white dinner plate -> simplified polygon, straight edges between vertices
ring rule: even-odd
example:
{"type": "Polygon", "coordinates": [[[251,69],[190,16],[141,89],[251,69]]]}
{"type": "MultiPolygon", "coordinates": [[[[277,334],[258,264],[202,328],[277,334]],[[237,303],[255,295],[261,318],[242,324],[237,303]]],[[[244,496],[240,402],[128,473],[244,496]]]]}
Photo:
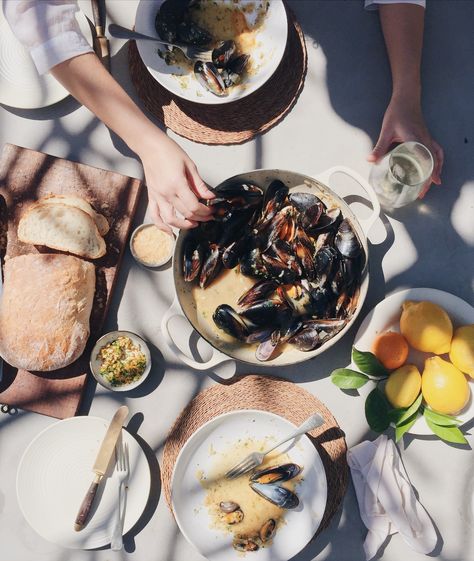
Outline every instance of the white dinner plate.
{"type": "MultiPolygon", "coordinates": [[[[443,308],[450,317],[455,329],[460,326],[474,323],[474,308],[462,299],[452,294],[437,289],[425,288],[412,288],[397,292],[389,296],[379,303],[364,319],[355,337],[354,346],[360,351],[370,351],[374,339],[380,334],[389,330],[399,332],[399,321],[402,309],[402,305],[405,300],[421,301],[425,300],[433,302],[443,308]]],[[[463,424],[470,421],[474,416],[474,401],[473,397],[474,385],[473,380],[468,377],[471,394],[469,402],[457,417],[463,420],[463,424]]],[[[423,372],[425,358],[433,355],[429,353],[424,353],[410,348],[407,363],[414,364],[423,372]]],[[[433,434],[425,422],[424,417],[420,416],[408,432],[419,435],[429,435],[433,434]]],[[[358,390],[364,397],[374,388],[370,382],[358,390]]],[[[358,369],[353,363],[350,368],[358,369]]],[[[450,360],[447,356],[441,357],[450,360]]]]}
{"type": "MultiPolygon", "coordinates": [[[[0,0],[0,103],[11,107],[23,109],[35,109],[45,107],[58,102],[67,97],[69,93],[52,75],[48,74],[41,76],[39,75],[27,49],[18,41],[12,32],[4,16],[0,0]]],[[[80,27],[88,42],[92,45],[92,36],[90,27],[83,13],[77,11],[76,16],[80,27]]]]}
{"type": "MultiPolygon", "coordinates": [[[[83,499],[94,477],[92,467],[103,438],[110,422],[96,417],[83,416],[70,418],[55,423],[38,434],[25,450],[19,464],[16,483],[19,506],[26,520],[39,535],[49,541],[67,548],[88,549],[101,547],[110,543],[118,504],[118,481],[114,467],[114,459],[110,462],[108,475],[101,482],[92,510],[92,515],[83,530],[79,532],[74,531],[74,522],[83,499]]],[[[126,430],[122,430],[123,443],[128,444],[130,469],[124,525],[124,533],[131,529],[143,513],[150,493],[150,470],[145,454],[137,442],[126,430]]]]}
{"type": "MultiPolygon", "coordinates": [[[[164,51],[164,47],[149,41],[137,41],[138,50],[141,58],[150,73],[155,80],[172,93],[184,99],[194,102],[206,104],[224,104],[244,97],[252,93],[262,86],[275,72],[283,56],[286,47],[288,31],[288,23],[286,11],[282,0],[271,0],[264,22],[257,35],[255,49],[250,53],[254,60],[258,62],[258,68],[253,75],[246,76],[241,86],[233,88],[227,97],[219,97],[201,87],[192,74],[177,65],[168,65],[157,53],[158,48],[164,51]]],[[[164,0],[140,0],[137,10],[135,24],[135,30],[144,34],[158,37],[154,23],[160,6],[164,0]]],[[[245,0],[251,6],[256,3],[245,0]]],[[[231,3],[235,0],[223,0],[231,3]]]]}
{"type": "MultiPolygon", "coordinates": [[[[268,412],[255,410],[240,410],[218,416],[199,428],[184,445],[177,459],[172,478],[172,505],[176,520],[184,536],[205,557],[213,561],[241,561],[243,554],[232,548],[232,535],[210,527],[211,521],[205,502],[206,491],[199,482],[197,473],[201,473],[204,477],[215,470],[215,459],[217,455],[226,451],[240,438],[250,438],[261,441],[270,436],[274,437],[276,441],[283,438],[295,429],[294,425],[284,418],[268,412]]],[[[271,546],[247,554],[247,559],[254,561],[286,561],[302,550],[315,534],[322,520],[327,500],[327,484],[325,471],[318,451],[305,434],[301,439],[288,449],[287,453],[291,461],[303,467],[302,478],[295,491],[300,500],[300,506],[295,510],[288,510],[285,514],[285,522],[276,533],[271,546]]]]}

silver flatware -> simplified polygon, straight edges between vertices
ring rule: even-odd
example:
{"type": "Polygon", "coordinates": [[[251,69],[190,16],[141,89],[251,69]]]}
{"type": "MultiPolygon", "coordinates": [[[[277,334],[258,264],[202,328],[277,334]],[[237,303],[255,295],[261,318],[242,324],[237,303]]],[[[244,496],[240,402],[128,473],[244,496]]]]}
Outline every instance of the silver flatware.
{"type": "Polygon", "coordinates": [[[109,34],[113,37],[121,39],[143,40],[152,41],[171,47],[175,47],[182,51],[185,56],[191,61],[197,61],[210,62],[212,59],[212,50],[202,48],[197,46],[191,45],[175,44],[160,40],[160,38],[147,35],[134,31],[116,24],[110,24],[108,28],[109,34]]]}
{"type": "Polygon", "coordinates": [[[254,452],[250,454],[226,473],[225,476],[228,479],[234,479],[242,475],[251,471],[260,465],[263,461],[266,455],[283,444],[291,440],[324,424],[324,419],[317,413],[310,417],[294,431],[271,448],[264,452],[254,452]]]}
{"type": "Polygon", "coordinates": [[[127,406],[121,406],[114,415],[99,449],[92,471],[95,473],[95,477],[88,490],[82,502],[76,518],[74,527],[76,531],[81,531],[84,527],[90,512],[99,484],[106,472],[117,442],[122,430],[123,423],[128,415],[129,411],[127,406]]]}
{"type": "Polygon", "coordinates": [[[125,514],[127,486],[130,470],[128,448],[127,444],[122,445],[120,442],[116,448],[116,470],[119,483],[118,488],[118,506],[115,524],[111,540],[111,549],[116,551],[122,549],[123,545],[123,530],[125,514]]]}

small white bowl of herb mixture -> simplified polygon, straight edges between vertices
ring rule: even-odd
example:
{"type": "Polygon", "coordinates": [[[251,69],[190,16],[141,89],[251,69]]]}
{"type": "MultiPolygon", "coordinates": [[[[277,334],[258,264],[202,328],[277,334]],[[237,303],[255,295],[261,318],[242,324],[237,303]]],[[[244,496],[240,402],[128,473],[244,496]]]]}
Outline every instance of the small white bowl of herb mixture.
{"type": "Polygon", "coordinates": [[[91,354],[90,363],[91,372],[99,384],[113,391],[128,391],[134,389],[146,379],[151,369],[151,357],[149,349],[145,341],[137,335],[128,331],[112,331],[98,339],[91,354]]]}

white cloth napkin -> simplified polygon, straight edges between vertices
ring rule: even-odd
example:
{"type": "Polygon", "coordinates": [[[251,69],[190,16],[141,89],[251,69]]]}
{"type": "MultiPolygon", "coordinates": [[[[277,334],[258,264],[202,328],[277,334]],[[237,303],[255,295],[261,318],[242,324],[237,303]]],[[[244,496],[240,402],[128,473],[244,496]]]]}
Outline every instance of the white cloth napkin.
{"type": "Polygon", "coordinates": [[[417,552],[428,554],[436,547],[437,535],[433,524],[425,509],[416,498],[412,487],[394,442],[382,434],[373,442],[365,441],[351,448],[347,453],[347,457],[357,497],[361,517],[369,532],[363,545],[367,561],[373,558],[389,534],[399,532],[408,545],[417,552]]]}

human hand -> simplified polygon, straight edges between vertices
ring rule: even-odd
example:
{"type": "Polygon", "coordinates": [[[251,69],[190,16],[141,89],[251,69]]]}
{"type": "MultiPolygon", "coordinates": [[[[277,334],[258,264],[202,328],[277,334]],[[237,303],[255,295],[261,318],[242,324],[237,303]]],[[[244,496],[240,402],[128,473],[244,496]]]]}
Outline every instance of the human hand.
{"type": "Polygon", "coordinates": [[[171,226],[183,229],[189,229],[197,226],[199,221],[207,221],[212,219],[212,212],[211,208],[200,202],[199,199],[211,199],[216,196],[209,190],[199,174],[195,164],[179,146],[171,139],[156,128],[155,134],[147,137],[145,146],[138,153],[143,165],[149,198],[149,207],[151,216],[156,225],[162,229],[171,232],[171,226]],[[176,212],[182,215],[177,217],[176,212]]]}
{"type": "Polygon", "coordinates": [[[440,177],[444,159],[443,149],[431,136],[426,126],[422,113],[420,104],[415,100],[392,97],[385,113],[379,138],[372,152],[366,159],[370,162],[376,162],[387,153],[392,143],[410,141],[418,141],[427,147],[433,155],[434,164],[431,181],[427,182],[418,198],[423,198],[431,186],[431,182],[437,185],[441,185],[441,179],[440,177]]]}

